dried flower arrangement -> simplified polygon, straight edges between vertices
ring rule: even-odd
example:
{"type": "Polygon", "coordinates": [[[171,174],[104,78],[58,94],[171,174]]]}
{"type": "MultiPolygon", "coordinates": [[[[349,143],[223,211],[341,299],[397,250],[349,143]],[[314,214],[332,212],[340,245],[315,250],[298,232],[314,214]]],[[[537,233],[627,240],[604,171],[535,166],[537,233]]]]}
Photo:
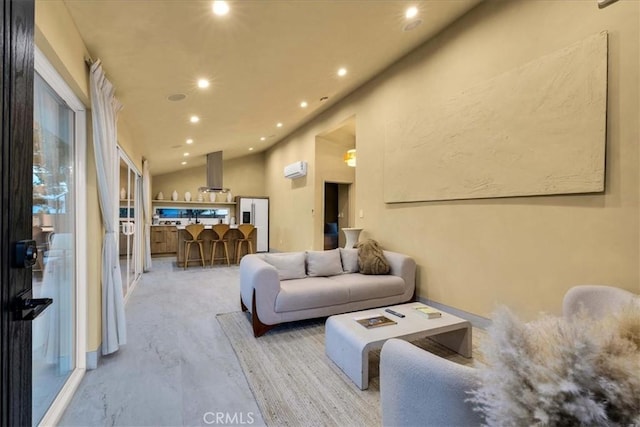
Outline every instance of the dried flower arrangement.
{"type": "Polygon", "coordinates": [[[640,425],[640,308],[636,305],[601,319],[593,319],[583,312],[570,319],[545,315],[535,322],[524,323],[505,307],[497,311],[488,338],[481,347],[486,364],[479,367],[481,383],[469,399],[484,416],[487,426],[529,426],[534,425],[557,426],[581,425],[616,426],[640,425]]]}

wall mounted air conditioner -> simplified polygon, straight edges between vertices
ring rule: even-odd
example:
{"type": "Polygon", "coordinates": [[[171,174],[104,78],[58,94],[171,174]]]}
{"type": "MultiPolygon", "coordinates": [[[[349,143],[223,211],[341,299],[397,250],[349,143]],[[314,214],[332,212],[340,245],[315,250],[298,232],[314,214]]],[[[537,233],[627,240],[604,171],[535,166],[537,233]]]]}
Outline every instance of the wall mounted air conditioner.
{"type": "Polygon", "coordinates": [[[284,167],[284,174],[285,178],[292,179],[300,178],[301,177],[306,176],[307,172],[307,162],[303,161],[299,161],[288,165],[284,167]]]}

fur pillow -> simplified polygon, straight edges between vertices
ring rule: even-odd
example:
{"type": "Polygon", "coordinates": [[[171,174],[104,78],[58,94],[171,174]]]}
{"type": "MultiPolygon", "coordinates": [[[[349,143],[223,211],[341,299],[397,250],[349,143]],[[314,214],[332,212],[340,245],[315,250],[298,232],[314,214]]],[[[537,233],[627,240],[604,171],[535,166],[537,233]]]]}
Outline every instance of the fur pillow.
{"type": "Polygon", "coordinates": [[[369,239],[358,243],[354,246],[358,249],[358,264],[360,273],[371,275],[379,275],[388,274],[390,271],[390,267],[384,256],[382,248],[378,244],[376,240],[369,239]]]}

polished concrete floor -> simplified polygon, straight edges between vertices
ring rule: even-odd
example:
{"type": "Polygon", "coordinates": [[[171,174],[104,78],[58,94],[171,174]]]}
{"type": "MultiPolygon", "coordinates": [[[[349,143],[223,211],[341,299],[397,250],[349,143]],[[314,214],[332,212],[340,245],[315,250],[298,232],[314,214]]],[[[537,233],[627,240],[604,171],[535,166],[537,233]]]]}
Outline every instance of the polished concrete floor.
{"type": "Polygon", "coordinates": [[[101,358],[97,369],[87,373],[59,425],[64,426],[167,426],[236,425],[265,425],[230,343],[216,320],[216,314],[239,310],[239,278],[237,266],[191,267],[187,270],[176,267],[174,258],[154,258],[152,271],[144,275],[130,297],[126,307],[128,342],[117,353],[101,358]]]}

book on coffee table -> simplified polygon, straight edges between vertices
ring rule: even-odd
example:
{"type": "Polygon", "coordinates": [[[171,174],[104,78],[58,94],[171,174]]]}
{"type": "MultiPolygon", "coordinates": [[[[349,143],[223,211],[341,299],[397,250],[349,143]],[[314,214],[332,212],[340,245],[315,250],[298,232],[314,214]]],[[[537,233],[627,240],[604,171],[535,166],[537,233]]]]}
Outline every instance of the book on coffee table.
{"type": "Polygon", "coordinates": [[[368,329],[397,324],[398,323],[382,315],[376,315],[374,316],[370,316],[358,318],[353,319],[360,324],[368,329]]]}
{"type": "Polygon", "coordinates": [[[420,307],[415,307],[415,310],[425,315],[430,319],[433,318],[438,318],[442,316],[441,312],[431,307],[425,306],[418,306],[420,307]]]}

